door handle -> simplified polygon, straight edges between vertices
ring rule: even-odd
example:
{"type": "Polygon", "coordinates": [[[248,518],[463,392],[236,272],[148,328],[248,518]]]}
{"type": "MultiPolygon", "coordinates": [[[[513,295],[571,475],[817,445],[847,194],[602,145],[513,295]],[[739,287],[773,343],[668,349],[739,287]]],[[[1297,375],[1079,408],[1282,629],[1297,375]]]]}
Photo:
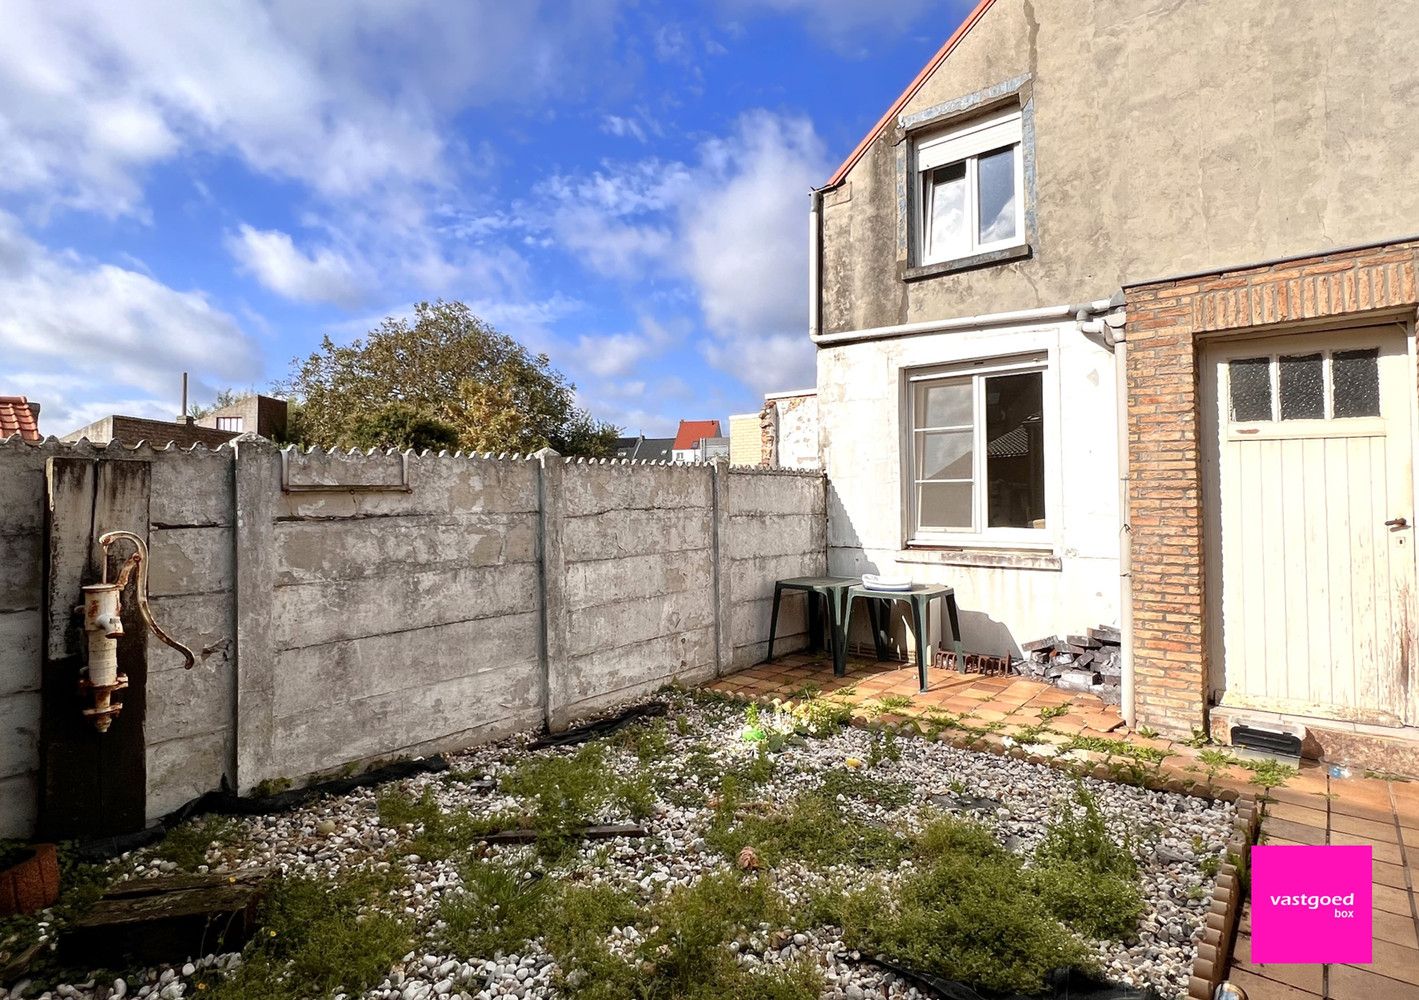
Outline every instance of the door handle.
{"type": "Polygon", "coordinates": [[[1408,522],[1406,518],[1403,516],[1391,519],[1384,522],[1387,527],[1400,528],[1404,528],[1408,526],[1408,522]]]}

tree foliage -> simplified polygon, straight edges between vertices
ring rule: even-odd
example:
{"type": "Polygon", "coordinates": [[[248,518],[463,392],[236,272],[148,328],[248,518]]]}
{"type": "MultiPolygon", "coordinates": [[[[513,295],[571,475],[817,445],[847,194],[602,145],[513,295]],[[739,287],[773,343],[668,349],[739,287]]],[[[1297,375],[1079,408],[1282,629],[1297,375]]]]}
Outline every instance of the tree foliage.
{"type": "Polygon", "coordinates": [[[529,453],[548,446],[568,455],[606,456],[613,453],[618,428],[596,420],[575,404],[574,386],[553,368],[546,354],[534,354],[472,313],[464,303],[439,301],[418,303],[413,319],[389,318],[365,337],[342,347],[325,337],[319,351],[293,362],[290,380],[279,388],[302,403],[301,435],[305,443],[326,447],[367,447],[378,445],[421,447],[407,442],[417,433],[419,440],[440,439],[439,447],[455,446],[464,450],[529,453]],[[455,436],[452,446],[441,442],[442,427],[450,428],[455,436]],[[381,432],[392,436],[375,440],[381,432]]]}

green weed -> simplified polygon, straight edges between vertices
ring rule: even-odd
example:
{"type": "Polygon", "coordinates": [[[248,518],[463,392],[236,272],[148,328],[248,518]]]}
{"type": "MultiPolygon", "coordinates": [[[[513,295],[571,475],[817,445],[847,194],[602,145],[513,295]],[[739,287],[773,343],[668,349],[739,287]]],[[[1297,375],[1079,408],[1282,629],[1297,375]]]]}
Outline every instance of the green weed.
{"type": "Polygon", "coordinates": [[[195,871],[200,865],[205,864],[208,851],[214,847],[222,847],[235,841],[241,832],[241,825],[231,817],[210,815],[184,823],[169,830],[154,852],[158,858],[175,864],[184,871],[195,871]]]}

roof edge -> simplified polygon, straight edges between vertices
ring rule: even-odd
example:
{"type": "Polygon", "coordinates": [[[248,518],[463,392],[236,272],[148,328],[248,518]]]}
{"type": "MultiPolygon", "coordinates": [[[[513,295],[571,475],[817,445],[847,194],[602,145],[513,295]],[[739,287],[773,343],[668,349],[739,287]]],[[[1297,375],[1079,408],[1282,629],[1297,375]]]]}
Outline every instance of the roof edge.
{"type": "Polygon", "coordinates": [[[882,131],[915,95],[993,4],[996,0],[980,0],[977,4],[942,46],[863,138],[823,186],[824,190],[838,186],[857,163],[882,131]]]}

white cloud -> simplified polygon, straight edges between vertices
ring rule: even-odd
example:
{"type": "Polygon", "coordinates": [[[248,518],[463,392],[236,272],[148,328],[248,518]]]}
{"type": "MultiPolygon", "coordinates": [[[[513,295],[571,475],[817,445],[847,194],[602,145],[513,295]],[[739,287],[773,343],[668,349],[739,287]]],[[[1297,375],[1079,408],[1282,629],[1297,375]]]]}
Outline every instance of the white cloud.
{"type": "Polygon", "coordinates": [[[365,283],[356,273],[356,267],[341,254],[329,248],[320,248],[309,255],[297,249],[289,235],[278,230],[259,230],[243,223],[237,233],[228,237],[227,246],[242,268],[253,275],[267,288],[287,298],[308,302],[324,302],[349,307],[357,306],[365,297],[365,283]]]}
{"type": "Polygon", "coordinates": [[[193,372],[196,393],[210,392],[221,386],[254,383],[262,373],[256,345],[233,317],[215,306],[202,292],[174,290],[142,272],[86,259],[72,252],[49,250],[25,235],[15,217],[0,212],[0,356],[6,359],[6,383],[1,391],[27,394],[44,404],[43,425],[46,433],[63,434],[120,404],[143,415],[176,415],[176,388],[182,371],[193,372]]]}
{"type": "Polygon", "coordinates": [[[142,171],[183,151],[233,153],[255,172],[302,182],[322,196],[335,199],[382,193],[390,187],[446,184],[451,175],[441,115],[472,105],[534,99],[565,83],[563,74],[610,42],[620,0],[590,0],[578,3],[452,4],[429,0],[393,4],[375,0],[320,5],[298,0],[232,0],[219,6],[140,0],[116,4],[101,0],[7,0],[0,40],[0,189],[32,193],[50,204],[71,205],[113,216],[142,211],[142,171]]]}
{"type": "Polygon", "coordinates": [[[603,379],[620,379],[634,371],[643,361],[664,351],[671,344],[673,337],[665,328],[647,317],[638,332],[624,332],[606,335],[580,335],[571,353],[580,367],[603,379]]]}
{"type": "MultiPolygon", "coordinates": [[[[629,164],[607,163],[587,178],[556,177],[540,191],[547,203],[540,209],[550,220],[560,245],[597,273],[634,279],[639,287],[656,275],[687,280],[711,334],[700,348],[710,362],[760,392],[811,383],[815,378],[813,349],[807,337],[807,234],[808,192],[827,175],[829,165],[823,143],[808,119],[755,110],[742,116],[730,134],[703,143],[694,162],[680,163],[653,158],[629,164]]],[[[628,370],[634,339],[607,344],[603,366],[628,370]]]]}

